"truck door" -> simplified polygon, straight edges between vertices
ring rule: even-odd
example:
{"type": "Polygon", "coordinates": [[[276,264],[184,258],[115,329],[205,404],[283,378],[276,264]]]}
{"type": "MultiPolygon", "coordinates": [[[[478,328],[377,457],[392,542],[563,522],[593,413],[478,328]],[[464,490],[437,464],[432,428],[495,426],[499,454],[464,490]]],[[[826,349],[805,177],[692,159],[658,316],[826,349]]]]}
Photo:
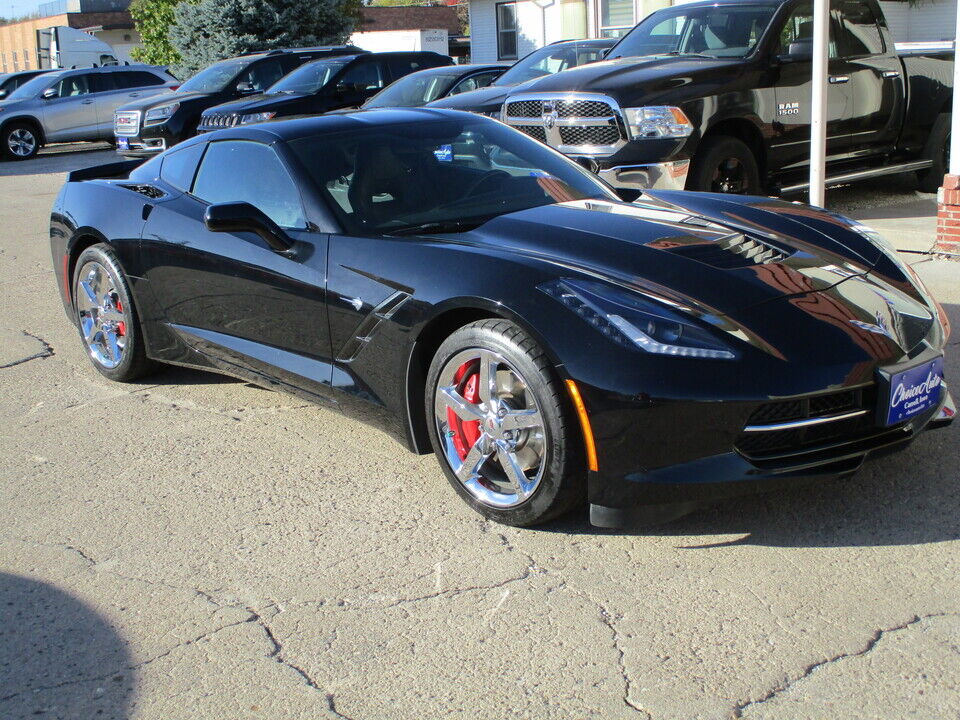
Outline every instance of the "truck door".
{"type": "Polygon", "coordinates": [[[892,151],[898,137],[903,117],[905,98],[901,63],[893,47],[887,47],[880,25],[882,15],[875,10],[874,3],[863,0],[841,0],[838,5],[840,24],[838,47],[843,67],[838,70],[842,75],[849,78],[846,85],[851,89],[854,102],[850,128],[850,151],[857,155],[884,154],[892,151]]]}
{"type": "MultiPolygon", "coordinates": [[[[779,67],[775,88],[776,104],[773,121],[774,136],[770,145],[770,167],[779,171],[799,170],[809,164],[809,151],[811,112],[810,104],[812,69],[813,29],[813,3],[802,3],[791,11],[780,31],[778,49],[774,51],[779,67]]],[[[838,32],[835,15],[831,14],[828,69],[831,82],[828,87],[827,108],[827,163],[845,158],[849,150],[851,123],[854,113],[852,87],[843,78],[846,65],[839,57],[836,40],[838,32]]]]}

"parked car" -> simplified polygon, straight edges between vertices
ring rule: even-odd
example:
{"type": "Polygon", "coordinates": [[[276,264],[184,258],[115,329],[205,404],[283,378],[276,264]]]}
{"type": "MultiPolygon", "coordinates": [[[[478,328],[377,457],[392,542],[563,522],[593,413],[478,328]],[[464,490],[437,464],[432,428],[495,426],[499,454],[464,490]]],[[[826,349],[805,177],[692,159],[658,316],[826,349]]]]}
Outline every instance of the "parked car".
{"type": "MultiPolygon", "coordinates": [[[[504,107],[504,121],[578,160],[618,188],[633,189],[655,187],[755,194],[799,191],[808,187],[813,13],[811,0],[708,0],[653,12],[615,46],[606,62],[541,79],[509,96],[504,107]]],[[[832,4],[827,121],[827,175],[830,184],[900,172],[919,171],[923,190],[935,190],[945,173],[952,101],[953,51],[898,57],[881,9],[876,0],[840,0],[832,4]]]]}
{"type": "MultiPolygon", "coordinates": [[[[131,171],[135,161],[73,172],[54,203],[50,232],[53,263],[65,310],[96,370],[115,381],[134,381],[160,362],[214,369],[311,399],[365,400],[364,416],[393,431],[416,453],[434,452],[454,489],[483,515],[514,526],[541,523],[588,499],[594,523],[611,526],[635,516],[661,520],[721,496],[855,472],[869,455],[903,449],[925,429],[949,425],[956,410],[943,378],[947,317],[914,273],[874,231],[827,211],[773,199],[650,190],[637,204],[623,203],[596,176],[531,138],[489,118],[466,113],[418,108],[364,111],[241,126],[192,139],[131,171]]],[[[411,497],[430,491],[422,482],[411,497]]]]}
{"type": "Polygon", "coordinates": [[[454,96],[486,87],[507,69],[502,65],[458,65],[422,70],[411,74],[394,82],[362,104],[363,109],[395,107],[418,107],[441,98],[454,96]]]}
{"type": "Polygon", "coordinates": [[[615,39],[602,38],[590,40],[559,41],[530,53],[508,69],[486,88],[438,100],[430,104],[431,107],[454,109],[473,112],[499,118],[503,102],[513,88],[520,87],[538,78],[600,60],[616,43],[615,39]]]}
{"type": "Polygon", "coordinates": [[[198,130],[202,132],[285,116],[318,114],[343,108],[356,108],[396,80],[424,68],[452,66],[454,61],[449,57],[433,52],[412,51],[405,52],[368,53],[321,60],[309,63],[275,83],[262,94],[219,105],[204,112],[198,130]]]}
{"type": "Polygon", "coordinates": [[[119,107],[113,119],[118,153],[130,157],[150,157],[194,135],[204,110],[227,101],[261,92],[285,75],[306,62],[320,58],[365,52],[353,46],[324,47],[288,49],[248,54],[218,62],[194,75],[180,86],[175,95],[132,102],[119,107]]]}
{"type": "Polygon", "coordinates": [[[49,70],[29,70],[0,75],[0,100],[4,99],[9,96],[12,92],[29,80],[49,70]]]}
{"type": "Polygon", "coordinates": [[[127,65],[83,69],[53,71],[39,75],[19,87],[7,98],[0,102],[0,143],[8,159],[23,160],[33,157],[45,143],[59,142],[108,140],[113,138],[113,113],[117,107],[133,98],[148,97],[167,92],[179,82],[164,69],[143,65],[127,65]]]}

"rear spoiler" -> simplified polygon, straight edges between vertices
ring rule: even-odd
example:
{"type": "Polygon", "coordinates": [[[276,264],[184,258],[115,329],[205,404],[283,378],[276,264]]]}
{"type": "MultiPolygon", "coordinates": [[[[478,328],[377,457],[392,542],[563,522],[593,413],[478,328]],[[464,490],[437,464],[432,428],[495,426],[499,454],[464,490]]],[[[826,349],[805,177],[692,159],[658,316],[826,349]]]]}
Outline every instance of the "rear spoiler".
{"type": "Polygon", "coordinates": [[[76,182],[97,179],[125,179],[129,174],[132,171],[144,162],[142,159],[129,160],[106,164],[69,172],[67,182],[76,182]]]}

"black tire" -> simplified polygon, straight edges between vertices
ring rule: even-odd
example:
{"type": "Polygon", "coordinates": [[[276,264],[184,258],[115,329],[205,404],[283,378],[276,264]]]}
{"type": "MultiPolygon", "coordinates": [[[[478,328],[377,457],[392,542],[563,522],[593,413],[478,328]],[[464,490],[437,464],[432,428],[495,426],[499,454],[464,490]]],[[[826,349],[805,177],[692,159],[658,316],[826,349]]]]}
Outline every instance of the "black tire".
{"type": "Polygon", "coordinates": [[[692,161],[686,184],[686,190],[739,194],[756,195],[761,193],[760,173],[756,157],[750,148],[738,138],[722,135],[715,135],[706,138],[701,144],[692,161]]]}
{"type": "Polygon", "coordinates": [[[948,113],[942,113],[937,116],[926,144],[924,157],[933,160],[932,166],[928,169],[917,172],[918,186],[922,192],[935,193],[941,186],[945,175],[949,170],[949,153],[951,137],[951,129],[952,115],[948,113]]]}
{"type": "Polygon", "coordinates": [[[35,127],[28,123],[18,122],[11,122],[4,127],[0,138],[3,154],[7,159],[20,161],[30,159],[36,156],[41,146],[40,136],[35,127]]]}
{"type": "MultiPolygon", "coordinates": [[[[439,347],[431,363],[426,379],[425,405],[432,445],[443,470],[454,489],[478,513],[497,522],[515,526],[528,526],[543,523],[564,513],[585,500],[586,472],[582,442],[577,417],[573,415],[563,387],[539,346],[513,323],[499,318],[470,323],[451,334],[439,347]],[[496,401],[505,413],[507,407],[521,406],[520,413],[539,412],[537,429],[519,430],[514,435],[515,459],[526,453],[540,458],[530,494],[521,500],[520,493],[511,507],[496,506],[483,500],[457,477],[448,455],[453,449],[455,431],[445,432],[446,440],[441,439],[443,411],[437,411],[438,382],[464,357],[474,353],[491,353],[500,359],[499,372],[492,373],[495,382],[505,374],[510,383],[510,391],[499,395],[496,401]]],[[[473,478],[492,487],[486,477],[500,477],[501,487],[508,479],[498,452],[494,449],[491,459],[478,466],[473,478]]],[[[475,443],[478,448],[486,439],[487,427],[481,422],[477,426],[485,435],[475,443]]],[[[511,496],[490,492],[498,498],[511,496]]],[[[491,437],[498,430],[490,429],[491,437]]]]}
{"type": "Polygon", "coordinates": [[[113,250],[107,244],[96,244],[85,249],[76,260],[72,281],[73,307],[81,341],[93,366],[107,378],[120,382],[129,382],[139,379],[156,368],[156,363],[147,357],[139,317],[127,281],[113,250]],[[87,341],[87,329],[92,327],[91,340],[87,341]],[[114,361],[119,348],[119,361],[114,361]],[[112,332],[114,343],[108,342],[112,332]]]}

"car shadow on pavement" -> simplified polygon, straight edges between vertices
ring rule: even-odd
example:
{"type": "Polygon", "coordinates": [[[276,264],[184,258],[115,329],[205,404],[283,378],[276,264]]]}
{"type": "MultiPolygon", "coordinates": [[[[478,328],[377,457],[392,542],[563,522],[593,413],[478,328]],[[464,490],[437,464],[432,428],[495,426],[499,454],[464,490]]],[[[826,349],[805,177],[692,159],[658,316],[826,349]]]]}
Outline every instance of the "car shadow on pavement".
{"type": "Polygon", "coordinates": [[[28,176],[48,174],[66,173],[73,171],[124,160],[105,141],[97,143],[77,143],[53,145],[43,149],[37,156],[29,160],[15,161],[0,158],[0,177],[9,176],[28,176]]]}
{"type": "Polygon", "coordinates": [[[46,717],[67,718],[100,718],[104,720],[121,720],[127,718],[135,680],[126,644],[107,620],[82,602],[49,584],[13,574],[0,573],[0,718],[46,717]]]}

